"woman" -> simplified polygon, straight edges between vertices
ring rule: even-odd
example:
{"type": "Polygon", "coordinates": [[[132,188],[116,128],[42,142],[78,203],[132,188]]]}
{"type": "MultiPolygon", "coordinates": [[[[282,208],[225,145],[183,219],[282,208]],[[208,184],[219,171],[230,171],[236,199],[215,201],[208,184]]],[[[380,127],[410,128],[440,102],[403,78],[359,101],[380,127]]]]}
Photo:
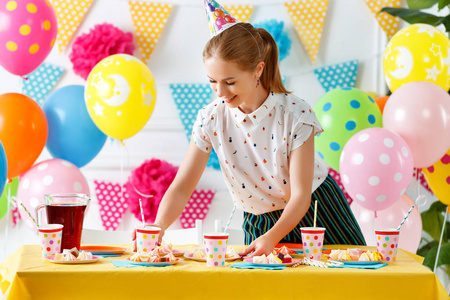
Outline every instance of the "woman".
{"type": "Polygon", "coordinates": [[[161,228],[160,240],[168,227],[179,217],[201,177],[207,163],[212,147],[217,154],[226,183],[236,207],[244,211],[244,223],[245,243],[250,245],[239,255],[268,255],[279,242],[301,243],[300,227],[311,227],[314,210],[312,203],[318,199],[318,213],[317,226],[326,228],[324,244],[340,244],[365,245],[365,240],[342,192],[324,167],[315,160],[314,136],[323,131],[310,106],[303,100],[290,94],[283,85],[278,66],[278,51],[275,41],[267,31],[247,23],[235,23],[210,39],[204,48],[203,57],[211,88],[216,92],[218,99],[200,110],[194,126],[190,146],[175,178],[162,200],[154,223],[161,228]]]}

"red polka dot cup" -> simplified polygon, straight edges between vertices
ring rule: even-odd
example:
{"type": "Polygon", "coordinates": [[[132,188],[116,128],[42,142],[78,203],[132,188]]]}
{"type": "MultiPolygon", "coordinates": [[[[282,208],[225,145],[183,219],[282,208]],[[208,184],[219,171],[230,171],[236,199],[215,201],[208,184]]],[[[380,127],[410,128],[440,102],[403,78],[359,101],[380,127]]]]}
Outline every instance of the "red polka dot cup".
{"type": "Polygon", "coordinates": [[[42,254],[42,258],[46,259],[50,258],[54,258],[55,254],[61,253],[61,249],[62,235],[63,225],[59,224],[41,224],[38,229],[38,233],[40,241],[40,245],[42,254]]]}
{"type": "Polygon", "coordinates": [[[396,261],[396,257],[399,239],[399,233],[401,232],[396,229],[392,228],[387,228],[385,229],[376,229],[375,231],[377,246],[377,251],[384,255],[383,261],[391,262],[396,261]]]}
{"type": "Polygon", "coordinates": [[[321,260],[322,250],[323,246],[324,234],[326,229],[321,227],[302,227],[301,232],[303,248],[303,253],[306,257],[311,258],[315,260],[321,260]]]}
{"type": "Polygon", "coordinates": [[[223,267],[225,264],[225,257],[226,253],[229,234],[227,233],[213,233],[209,234],[204,234],[204,242],[206,255],[206,259],[207,267],[223,267]]]}
{"type": "Polygon", "coordinates": [[[159,236],[161,230],[159,227],[146,225],[145,227],[139,226],[136,227],[136,247],[137,252],[149,252],[158,246],[158,242],[159,236]]]}

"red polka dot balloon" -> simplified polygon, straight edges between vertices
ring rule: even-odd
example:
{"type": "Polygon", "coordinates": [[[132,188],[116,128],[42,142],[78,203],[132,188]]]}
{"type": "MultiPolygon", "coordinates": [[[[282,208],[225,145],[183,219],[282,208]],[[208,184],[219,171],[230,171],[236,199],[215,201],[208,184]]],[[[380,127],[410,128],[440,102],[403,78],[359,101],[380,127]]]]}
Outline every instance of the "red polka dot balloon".
{"type": "Polygon", "coordinates": [[[441,159],[431,166],[427,168],[422,169],[422,171],[428,184],[432,191],[443,204],[450,205],[450,148],[445,155],[441,159]]]}
{"type": "Polygon", "coordinates": [[[8,0],[0,2],[0,65],[4,67],[7,71],[13,74],[22,76],[31,73],[43,62],[50,52],[55,42],[57,33],[57,25],[56,16],[53,8],[49,1],[43,0],[8,0]]]}

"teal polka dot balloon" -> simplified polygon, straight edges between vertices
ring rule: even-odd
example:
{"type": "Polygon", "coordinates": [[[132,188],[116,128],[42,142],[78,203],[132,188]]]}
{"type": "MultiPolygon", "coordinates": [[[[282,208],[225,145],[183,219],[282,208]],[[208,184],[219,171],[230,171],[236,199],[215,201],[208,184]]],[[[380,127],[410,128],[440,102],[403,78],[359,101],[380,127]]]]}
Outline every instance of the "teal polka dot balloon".
{"type": "Polygon", "coordinates": [[[339,161],[342,150],[348,140],[356,133],[364,129],[374,127],[382,127],[382,118],[380,110],[374,100],[367,93],[355,88],[338,88],[328,92],[318,100],[314,106],[314,110],[324,130],[321,134],[317,135],[315,139],[315,143],[316,149],[320,157],[334,170],[339,171],[339,161]]]}

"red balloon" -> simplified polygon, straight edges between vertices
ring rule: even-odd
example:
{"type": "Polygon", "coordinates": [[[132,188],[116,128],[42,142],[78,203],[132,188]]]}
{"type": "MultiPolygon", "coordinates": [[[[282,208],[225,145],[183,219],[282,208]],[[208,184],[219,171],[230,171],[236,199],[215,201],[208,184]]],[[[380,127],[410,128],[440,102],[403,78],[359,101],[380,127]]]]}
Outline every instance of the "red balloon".
{"type": "Polygon", "coordinates": [[[225,16],[224,18],[227,23],[236,23],[236,21],[233,17],[229,15],[225,15],[225,16]]]}
{"type": "Polygon", "coordinates": [[[48,127],[46,117],[40,106],[32,99],[25,95],[17,93],[7,93],[0,96],[0,140],[4,147],[7,159],[8,168],[7,173],[7,178],[11,179],[23,173],[29,169],[40,155],[46,143],[48,134],[48,127]]]}

